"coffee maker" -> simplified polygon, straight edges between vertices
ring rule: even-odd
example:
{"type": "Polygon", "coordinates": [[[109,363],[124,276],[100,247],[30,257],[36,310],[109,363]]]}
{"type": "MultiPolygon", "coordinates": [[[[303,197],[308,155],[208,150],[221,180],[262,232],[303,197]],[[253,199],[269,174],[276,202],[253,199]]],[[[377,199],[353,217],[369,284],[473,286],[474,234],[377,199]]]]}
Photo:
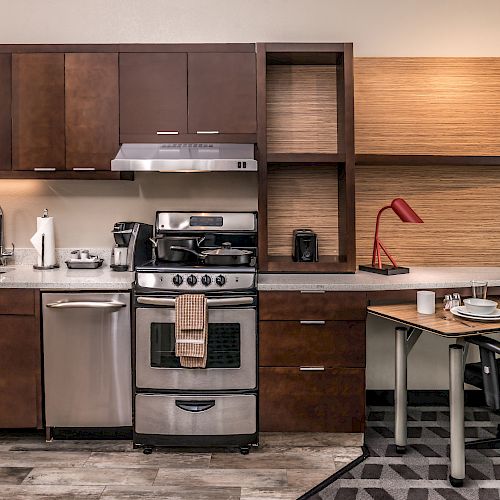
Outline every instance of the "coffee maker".
{"type": "Polygon", "coordinates": [[[115,271],[133,271],[139,265],[146,263],[152,259],[152,246],[153,226],[148,224],[136,222],[115,222],[112,232],[115,242],[111,257],[111,263],[110,267],[115,271]]]}

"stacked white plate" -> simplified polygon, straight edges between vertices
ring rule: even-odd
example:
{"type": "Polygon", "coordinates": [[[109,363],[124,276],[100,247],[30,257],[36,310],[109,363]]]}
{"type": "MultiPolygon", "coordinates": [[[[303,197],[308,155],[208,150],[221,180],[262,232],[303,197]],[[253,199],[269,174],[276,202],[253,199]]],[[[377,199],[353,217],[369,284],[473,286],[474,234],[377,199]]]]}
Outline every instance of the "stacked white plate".
{"type": "Polygon", "coordinates": [[[471,313],[467,311],[466,306],[457,306],[452,308],[450,312],[455,315],[463,318],[471,320],[488,321],[500,321],[500,309],[496,308],[492,313],[488,314],[481,314],[471,313]]]}

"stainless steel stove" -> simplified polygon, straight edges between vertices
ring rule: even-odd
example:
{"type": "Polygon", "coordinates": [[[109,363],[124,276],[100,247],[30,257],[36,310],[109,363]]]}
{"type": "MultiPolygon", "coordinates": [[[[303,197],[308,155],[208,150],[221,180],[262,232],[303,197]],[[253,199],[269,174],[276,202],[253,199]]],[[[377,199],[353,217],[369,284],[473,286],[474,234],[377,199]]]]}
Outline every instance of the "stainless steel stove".
{"type": "Polygon", "coordinates": [[[169,262],[158,259],[137,267],[134,291],[134,339],[135,345],[134,446],[143,446],[145,452],[150,452],[154,446],[236,446],[245,454],[258,441],[257,416],[257,305],[256,283],[257,223],[256,213],[223,213],[157,212],[155,230],[157,236],[198,237],[200,242],[199,254],[222,247],[223,243],[230,243],[233,249],[244,251],[251,255],[247,265],[208,265],[191,258],[189,262],[169,262]],[[208,314],[208,352],[206,368],[183,368],[175,354],[175,297],[185,293],[202,293],[207,296],[208,314]]]}

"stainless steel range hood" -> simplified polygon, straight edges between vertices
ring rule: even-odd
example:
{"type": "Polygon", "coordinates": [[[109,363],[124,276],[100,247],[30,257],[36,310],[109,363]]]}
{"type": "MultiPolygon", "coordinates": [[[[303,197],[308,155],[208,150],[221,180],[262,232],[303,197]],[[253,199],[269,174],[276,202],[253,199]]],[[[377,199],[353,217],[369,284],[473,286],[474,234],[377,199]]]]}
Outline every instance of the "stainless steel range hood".
{"type": "Polygon", "coordinates": [[[111,161],[111,171],[146,171],[169,172],[226,171],[257,171],[257,163],[254,157],[254,144],[177,144],[173,143],[155,144],[144,144],[123,144],[120,149],[115,159],[111,161]]]}

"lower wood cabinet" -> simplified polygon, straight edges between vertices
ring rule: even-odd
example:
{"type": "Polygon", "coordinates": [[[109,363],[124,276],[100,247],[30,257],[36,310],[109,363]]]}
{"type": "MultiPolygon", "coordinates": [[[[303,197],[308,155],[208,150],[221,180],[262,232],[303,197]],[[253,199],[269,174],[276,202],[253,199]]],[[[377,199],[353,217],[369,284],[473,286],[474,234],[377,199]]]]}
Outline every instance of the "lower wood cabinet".
{"type": "Polygon", "coordinates": [[[302,293],[297,291],[277,292],[259,292],[259,399],[260,430],[271,432],[363,432],[365,419],[366,312],[367,300],[366,293],[346,292],[302,293]]]}
{"type": "Polygon", "coordinates": [[[276,432],[364,432],[365,369],[327,368],[322,371],[302,371],[297,367],[260,367],[259,372],[259,393],[260,431],[276,432]]]}
{"type": "Polygon", "coordinates": [[[41,391],[41,346],[40,325],[38,315],[38,290],[6,290],[0,290],[0,428],[41,428],[42,424],[41,391]],[[12,306],[9,312],[9,302],[12,306]]]}

